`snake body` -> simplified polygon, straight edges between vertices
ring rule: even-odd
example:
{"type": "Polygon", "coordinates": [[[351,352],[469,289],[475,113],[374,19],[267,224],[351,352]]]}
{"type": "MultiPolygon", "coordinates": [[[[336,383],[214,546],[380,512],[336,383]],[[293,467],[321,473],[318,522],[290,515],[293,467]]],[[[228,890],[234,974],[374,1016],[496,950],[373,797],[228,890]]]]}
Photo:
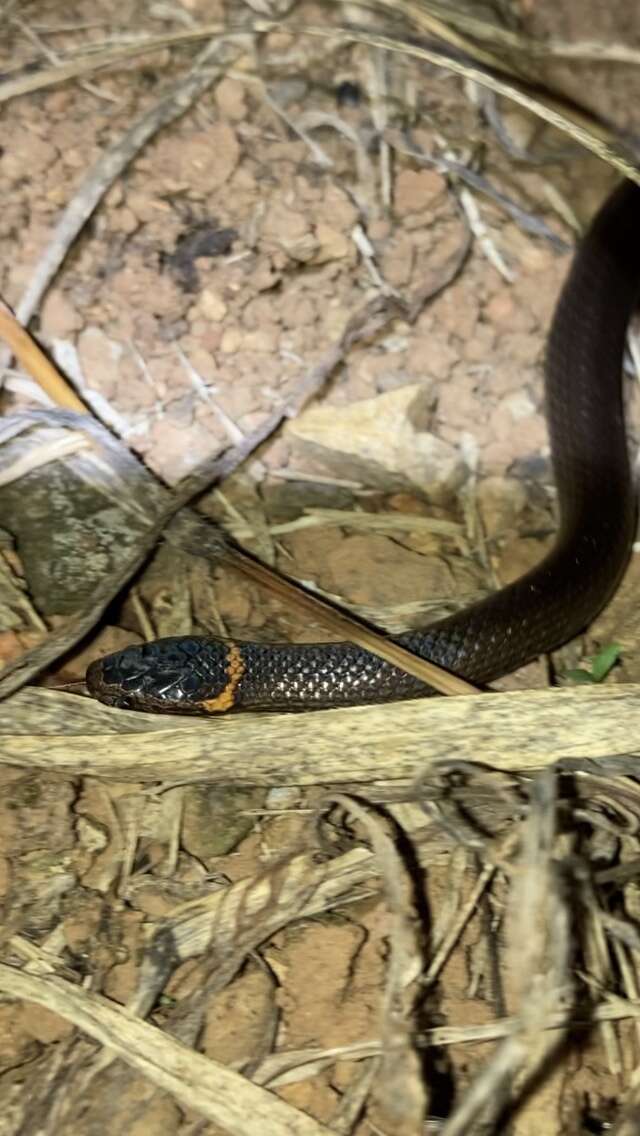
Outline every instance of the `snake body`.
{"type": "MultiPolygon", "coordinates": [[[[474,683],[484,685],[561,645],[582,631],[612,596],[626,566],[635,532],[636,504],[626,444],[622,384],[622,369],[626,330],[640,291],[640,188],[626,180],[607,199],[578,248],[554,315],[546,354],[546,411],[558,499],[559,525],[554,547],[533,570],[480,602],[428,626],[396,638],[405,648],[474,683]]],[[[310,709],[423,697],[434,692],[419,680],[349,642],[292,645],[234,642],[203,636],[178,636],[129,647],[90,664],[87,674],[88,691],[103,702],[132,709],[185,713],[212,713],[241,708],[310,709]]]]}

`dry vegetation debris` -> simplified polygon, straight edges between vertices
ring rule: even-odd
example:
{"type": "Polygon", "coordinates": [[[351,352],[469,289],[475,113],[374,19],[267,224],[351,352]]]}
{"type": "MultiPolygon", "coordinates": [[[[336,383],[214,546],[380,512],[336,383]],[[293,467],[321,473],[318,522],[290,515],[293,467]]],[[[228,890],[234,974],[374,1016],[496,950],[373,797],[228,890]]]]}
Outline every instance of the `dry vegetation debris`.
{"type": "MultiPolygon", "coordinates": [[[[197,629],[263,639],[358,635],[376,651],[390,646],[281,583],[233,550],[212,520],[263,561],[392,631],[420,623],[513,578],[537,559],[554,526],[539,376],[544,337],[575,233],[613,176],[586,151],[637,178],[630,139],[640,27],[626,6],[589,5],[589,43],[570,5],[500,5],[500,12],[396,0],[369,5],[186,0],[165,6],[78,0],[71,5],[3,2],[0,18],[8,47],[0,87],[5,135],[0,157],[2,297],[45,348],[49,362],[6,311],[0,487],[0,692],[0,892],[4,903],[0,1017],[1,1133],[299,1133],[488,1133],[634,1131],[638,1060],[638,791],[634,774],[635,688],[612,685],[496,696],[479,726],[475,699],[213,725],[116,712],[55,688],[81,680],[87,660],[127,642],[197,629]]],[[[615,604],[593,627],[586,654],[615,637],[624,647],[619,679],[638,679],[634,562],[615,604]]],[[[541,662],[501,685],[545,688],[549,675],[541,662]]],[[[555,663],[565,670],[583,659],[581,644],[555,663]]]]}

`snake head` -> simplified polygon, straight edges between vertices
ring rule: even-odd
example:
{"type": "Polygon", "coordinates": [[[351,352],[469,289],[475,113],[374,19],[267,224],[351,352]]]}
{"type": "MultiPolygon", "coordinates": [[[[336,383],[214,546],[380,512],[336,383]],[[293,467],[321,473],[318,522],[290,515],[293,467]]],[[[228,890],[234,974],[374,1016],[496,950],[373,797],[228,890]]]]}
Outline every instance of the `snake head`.
{"type": "Polygon", "coordinates": [[[150,643],[130,646],[92,662],[86,671],[86,683],[89,694],[105,704],[125,709],[144,711],[187,714],[219,713],[232,709],[236,703],[238,690],[244,671],[241,649],[233,643],[208,637],[180,636],[160,639],[150,643]]]}

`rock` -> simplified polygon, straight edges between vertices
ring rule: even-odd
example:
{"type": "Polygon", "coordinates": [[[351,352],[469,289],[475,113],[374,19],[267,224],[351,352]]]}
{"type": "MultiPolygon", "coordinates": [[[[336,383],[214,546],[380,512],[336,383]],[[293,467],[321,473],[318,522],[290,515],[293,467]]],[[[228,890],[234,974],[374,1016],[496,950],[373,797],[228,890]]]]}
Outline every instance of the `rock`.
{"type": "Polygon", "coordinates": [[[252,963],[232,983],[208,1004],[200,1044],[201,1051],[211,1059],[229,1065],[245,1066],[249,1060],[259,1060],[263,1054],[264,1040],[273,1024],[275,1009],[275,982],[270,972],[261,965],[252,963]]]}
{"type": "Polygon", "coordinates": [[[527,503],[526,491],[520,481],[507,477],[494,476],[483,479],[478,485],[476,493],[478,509],[481,515],[486,535],[490,537],[501,536],[512,533],[516,527],[517,522],[527,503]]]}
{"type": "Polygon", "coordinates": [[[224,330],[220,345],[220,350],[225,354],[234,354],[239,350],[243,343],[244,338],[244,334],[241,328],[237,326],[229,326],[224,330]]]}
{"type": "Polygon", "coordinates": [[[427,595],[433,599],[449,598],[455,591],[452,575],[444,560],[437,557],[426,558],[379,534],[372,533],[347,537],[327,556],[321,582],[327,590],[355,604],[381,608],[404,603],[409,604],[421,601],[427,595]]]}
{"type": "Polygon", "coordinates": [[[192,785],[185,789],[182,837],[182,845],[187,852],[206,864],[212,859],[230,852],[255,827],[256,817],[249,810],[259,808],[264,804],[265,790],[261,788],[253,788],[192,785]]]}
{"type": "Polygon", "coordinates": [[[260,353],[272,354],[278,351],[280,340],[280,329],[275,325],[266,325],[245,333],[242,340],[242,347],[244,351],[260,353]]]}
{"type": "Polygon", "coordinates": [[[314,258],[314,263],[322,264],[332,260],[343,258],[354,254],[354,246],[346,235],[328,224],[321,222],[315,226],[315,236],[319,246],[314,258]]]}
{"type": "Polygon", "coordinates": [[[314,406],[288,425],[286,436],[292,440],[293,460],[309,460],[334,476],[385,489],[404,488],[407,484],[420,489],[434,503],[447,503],[465,480],[466,468],[456,449],[420,426],[420,414],[430,391],[423,384],[412,384],[344,407],[314,406]]]}
{"type": "Polygon", "coordinates": [[[418,213],[430,208],[438,197],[444,193],[446,186],[446,181],[442,175],[432,170],[416,170],[406,169],[400,172],[395,182],[394,205],[396,214],[418,213]]]}
{"type": "Polygon", "coordinates": [[[227,122],[219,121],[202,131],[176,142],[175,137],[163,136],[151,149],[149,159],[152,176],[156,178],[164,190],[184,187],[191,196],[206,195],[207,198],[228,180],[238,164],[240,156],[240,146],[235,132],[227,122]]]}
{"type": "Polygon", "coordinates": [[[396,288],[405,288],[411,281],[415,258],[415,252],[414,243],[408,234],[400,231],[386,242],[381,258],[382,273],[387,283],[396,288]]]}
{"type": "Polygon", "coordinates": [[[98,391],[107,398],[111,398],[116,394],[118,382],[118,365],[123,353],[122,345],[112,340],[97,326],[89,326],[82,331],[78,339],[77,349],[83,375],[88,387],[92,390],[98,391]]]}
{"type": "Polygon", "coordinates": [[[503,126],[510,138],[512,144],[524,152],[528,150],[540,132],[541,123],[539,118],[520,109],[512,110],[507,107],[502,116],[503,126]]]}
{"type": "Polygon", "coordinates": [[[57,289],[53,289],[44,300],[41,316],[41,330],[47,336],[65,338],[82,327],[82,318],[63,293],[57,289]]]}
{"type": "Polygon", "coordinates": [[[305,262],[311,259],[318,249],[318,243],[312,233],[306,215],[292,208],[285,200],[273,202],[267,209],[262,224],[262,240],[265,247],[270,250],[275,247],[285,253],[289,259],[305,262]]]}
{"type": "Polygon", "coordinates": [[[433,334],[424,338],[419,337],[412,339],[407,356],[407,369],[410,374],[423,377],[427,376],[439,379],[449,379],[456,364],[459,360],[459,352],[446,341],[433,334]]]}
{"type": "Polygon", "coordinates": [[[502,549],[498,565],[498,577],[502,585],[508,584],[519,578],[538,564],[553,545],[553,537],[547,537],[543,539],[537,539],[529,537],[513,537],[502,549]]]}
{"type": "Polygon", "coordinates": [[[247,111],[245,86],[239,81],[225,76],[220,81],[215,89],[214,98],[222,114],[232,121],[240,121],[245,118],[247,111]]]}
{"type": "MultiPolygon", "coordinates": [[[[108,573],[119,571],[124,561],[139,542],[144,525],[142,520],[108,500],[101,488],[89,486],[60,461],[27,472],[20,480],[4,485],[0,491],[0,509],[14,538],[36,606],[43,615],[66,615],[75,612],[87,602],[108,573]]],[[[19,439],[14,445],[16,454],[24,452],[19,439]]],[[[43,431],[42,438],[48,442],[48,431],[43,431]]]]}
{"type": "Polygon", "coordinates": [[[27,172],[29,177],[43,175],[51,176],[51,168],[59,157],[58,150],[53,144],[27,128],[13,131],[9,145],[9,134],[5,132],[6,143],[0,158],[0,173],[10,183],[25,178],[27,172]]]}
{"type": "Polygon", "coordinates": [[[215,322],[221,322],[225,317],[228,310],[226,303],[216,292],[209,288],[205,288],[199,297],[197,306],[204,317],[215,322]]]}

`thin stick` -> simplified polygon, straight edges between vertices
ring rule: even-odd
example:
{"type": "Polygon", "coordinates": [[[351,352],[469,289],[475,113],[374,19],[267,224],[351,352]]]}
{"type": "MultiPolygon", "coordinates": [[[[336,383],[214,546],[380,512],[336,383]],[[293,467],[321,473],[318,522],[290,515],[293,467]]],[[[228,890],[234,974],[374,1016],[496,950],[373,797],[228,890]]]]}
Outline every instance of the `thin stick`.
{"type": "Polygon", "coordinates": [[[156,1028],[130,1015],[122,1006],[56,977],[41,978],[0,963],[0,992],[7,997],[22,999],[50,1009],[75,1025],[161,1089],[170,1093],[186,1107],[195,1109],[215,1125],[234,1136],[332,1136],[327,1128],[230,1069],[195,1052],[156,1028]]]}
{"type": "Polygon", "coordinates": [[[31,374],[48,396],[57,406],[83,414],[87,412],[86,407],[32,337],[0,299],[0,337],[6,341],[11,353],[26,371],[31,374]]]}
{"type": "Polygon", "coordinates": [[[272,787],[282,785],[401,783],[403,787],[440,769],[442,761],[484,763],[504,772],[548,766],[571,756],[587,768],[592,763],[602,774],[634,775],[638,758],[620,756],[633,749],[632,738],[640,736],[640,686],[595,686],[560,689],[554,688],[448,699],[430,698],[388,704],[295,713],[231,714],[205,718],[146,714],[104,707],[85,698],[44,689],[23,690],[0,708],[0,761],[21,768],[39,768],[65,775],[91,775],[118,780],[229,783],[272,787]]]}

